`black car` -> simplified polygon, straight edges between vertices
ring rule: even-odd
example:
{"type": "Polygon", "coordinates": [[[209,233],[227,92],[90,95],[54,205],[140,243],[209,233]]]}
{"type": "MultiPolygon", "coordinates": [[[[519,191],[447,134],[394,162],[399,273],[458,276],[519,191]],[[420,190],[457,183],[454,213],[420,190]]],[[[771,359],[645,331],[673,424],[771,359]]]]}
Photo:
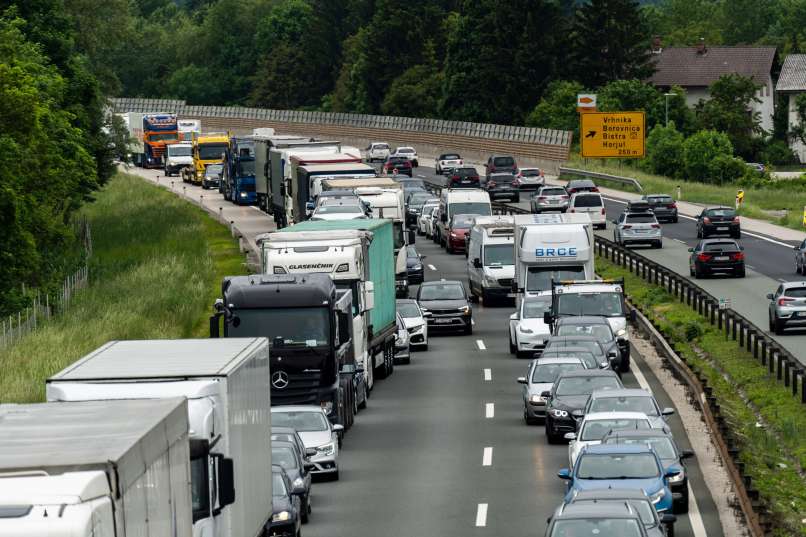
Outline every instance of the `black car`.
{"type": "Polygon", "coordinates": [[[418,290],[417,300],[423,311],[431,314],[427,319],[429,330],[434,329],[461,329],[464,334],[472,334],[473,329],[472,318],[472,312],[464,286],[460,281],[439,280],[422,283],[418,290]]]}
{"type": "Polygon", "coordinates": [[[276,440],[272,440],[271,446],[272,452],[272,464],[280,465],[285,471],[293,487],[302,487],[306,490],[301,496],[301,519],[302,523],[307,523],[311,512],[311,492],[312,480],[310,471],[314,466],[299,455],[297,446],[290,442],[276,440]]]}
{"type": "Polygon", "coordinates": [[[584,369],[562,373],[555,381],[550,391],[546,391],[541,394],[546,400],[546,417],[545,421],[547,441],[552,444],[557,443],[568,433],[576,431],[576,421],[572,415],[574,411],[584,409],[590,394],[597,389],[618,389],[623,387],[621,381],[615,372],[610,370],[594,369],[584,369]]]}
{"type": "Polygon", "coordinates": [[[382,169],[387,174],[395,174],[408,175],[410,178],[413,174],[413,167],[411,161],[404,157],[390,156],[384,163],[382,169]]]}
{"type": "Polygon", "coordinates": [[[479,188],[480,184],[480,176],[474,167],[460,167],[453,170],[447,175],[446,186],[448,188],[479,188]]]}
{"type": "Polygon", "coordinates": [[[703,239],[694,248],[690,248],[690,275],[694,277],[699,278],[716,273],[729,273],[741,278],[745,276],[745,260],[744,249],[735,240],[727,239],[703,239]]]}
{"type": "Polygon", "coordinates": [[[487,176],[484,186],[490,197],[490,201],[500,198],[507,198],[514,202],[520,202],[520,195],[519,182],[513,173],[493,173],[487,176]]]}
{"type": "Polygon", "coordinates": [[[583,348],[591,353],[596,359],[596,367],[604,369],[609,368],[615,368],[618,361],[619,355],[618,349],[611,346],[608,350],[605,346],[599,339],[592,335],[573,335],[571,336],[552,336],[547,340],[544,348],[544,352],[551,351],[562,351],[567,348],[583,348]]]}
{"type": "Polygon", "coordinates": [[[678,210],[675,200],[669,195],[658,194],[644,195],[641,199],[646,202],[654,213],[658,220],[666,220],[674,223],[678,223],[678,210]]]}
{"type": "Polygon", "coordinates": [[[491,155],[485,164],[485,175],[489,178],[490,175],[494,173],[510,173],[514,175],[518,173],[519,170],[515,158],[510,155],[491,155]]]}
{"type": "Polygon", "coordinates": [[[725,207],[705,208],[697,218],[696,226],[697,232],[697,238],[705,239],[712,235],[728,235],[733,238],[737,239],[741,238],[740,219],[733,208],[725,207]]]}
{"type": "Polygon", "coordinates": [[[299,537],[301,533],[301,497],[305,492],[303,487],[294,488],[285,470],[279,465],[272,465],[272,515],[265,533],[269,537],[299,537]]]}
{"type": "Polygon", "coordinates": [[[598,188],[592,180],[584,179],[577,180],[573,180],[569,181],[565,188],[569,195],[580,192],[599,192],[598,188]]]}
{"type": "Polygon", "coordinates": [[[224,164],[211,164],[206,167],[202,181],[202,189],[216,188],[220,188],[224,170],[224,164]]]}
{"type": "Polygon", "coordinates": [[[607,358],[614,370],[624,372],[630,370],[626,367],[623,348],[628,344],[623,338],[616,337],[612,330],[611,326],[605,317],[597,316],[568,316],[557,319],[553,329],[553,336],[564,336],[568,337],[579,336],[595,337],[602,346],[607,358]]]}
{"type": "Polygon", "coordinates": [[[430,192],[417,190],[411,190],[407,193],[406,204],[406,224],[411,229],[416,229],[418,224],[418,219],[421,213],[423,205],[429,200],[434,199],[434,196],[430,192]]]}
{"type": "Polygon", "coordinates": [[[426,257],[419,254],[414,246],[410,245],[406,247],[407,277],[408,275],[409,284],[421,284],[424,280],[424,267],[422,261],[426,257]]]}

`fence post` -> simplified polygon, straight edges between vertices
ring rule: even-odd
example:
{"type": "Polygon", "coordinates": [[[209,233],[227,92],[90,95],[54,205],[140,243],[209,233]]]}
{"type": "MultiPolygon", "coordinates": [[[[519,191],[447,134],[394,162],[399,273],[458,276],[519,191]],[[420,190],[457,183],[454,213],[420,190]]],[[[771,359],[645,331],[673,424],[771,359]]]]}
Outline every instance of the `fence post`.
{"type": "Polygon", "coordinates": [[[768,351],[767,347],[768,347],[766,339],[762,339],[761,344],[761,361],[762,365],[766,365],[766,363],[768,351]]]}

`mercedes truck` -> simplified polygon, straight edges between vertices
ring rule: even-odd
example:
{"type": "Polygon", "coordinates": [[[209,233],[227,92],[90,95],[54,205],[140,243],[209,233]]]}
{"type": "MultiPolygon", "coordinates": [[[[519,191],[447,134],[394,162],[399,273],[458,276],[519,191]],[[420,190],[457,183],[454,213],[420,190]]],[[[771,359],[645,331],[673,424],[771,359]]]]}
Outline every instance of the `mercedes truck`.
{"type": "Polygon", "coordinates": [[[257,200],[256,192],[255,155],[255,141],[249,137],[231,137],[227,151],[223,173],[221,190],[225,199],[239,205],[254,205],[257,200]]]}

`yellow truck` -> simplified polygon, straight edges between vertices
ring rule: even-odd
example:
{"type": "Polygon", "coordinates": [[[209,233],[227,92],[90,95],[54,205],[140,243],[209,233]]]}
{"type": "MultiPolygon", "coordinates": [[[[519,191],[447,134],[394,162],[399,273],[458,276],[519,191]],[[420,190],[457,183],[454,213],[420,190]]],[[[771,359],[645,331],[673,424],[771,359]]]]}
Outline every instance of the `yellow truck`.
{"type": "Polygon", "coordinates": [[[229,147],[229,135],[226,133],[208,133],[193,136],[193,167],[185,168],[182,173],[183,181],[201,185],[204,177],[206,167],[211,164],[223,164],[229,147]]]}

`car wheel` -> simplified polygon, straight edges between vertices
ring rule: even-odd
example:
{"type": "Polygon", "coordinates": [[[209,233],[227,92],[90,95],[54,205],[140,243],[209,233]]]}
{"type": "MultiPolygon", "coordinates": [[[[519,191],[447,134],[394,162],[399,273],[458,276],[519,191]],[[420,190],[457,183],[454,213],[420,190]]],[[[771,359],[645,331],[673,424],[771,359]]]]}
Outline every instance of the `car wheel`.
{"type": "Polygon", "coordinates": [[[703,238],[703,234],[701,228],[699,227],[697,227],[697,231],[696,236],[698,239],[702,239],[703,238]]]}
{"type": "Polygon", "coordinates": [[[446,243],[446,252],[449,254],[453,254],[454,252],[454,250],[450,244],[451,243],[446,243]]]}
{"type": "Polygon", "coordinates": [[[511,337],[509,339],[509,353],[512,354],[517,354],[517,346],[514,344],[513,343],[511,337]]]}
{"type": "Polygon", "coordinates": [[[795,270],[796,274],[801,274],[802,272],[801,266],[800,265],[796,259],[795,264],[795,270]]]}
{"type": "Polygon", "coordinates": [[[703,271],[702,271],[697,267],[695,265],[694,273],[694,277],[697,279],[699,279],[703,277],[704,275],[703,271]]]}
{"type": "Polygon", "coordinates": [[[516,196],[513,198],[513,202],[515,203],[519,203],[520,201],[520,196],[516,196]]]}
{"type": "Polygon", "coordinates": [[[736,271],[735,275],[739,278],[744,278],[746,275],[746,271],[744,267],[741,268],[736,270],[736,271]]]}
{"type": "Polygon", "coordinates": [[[688,487],[686,487],[682,493],[682,498],[681,498],[673,503],[673,512],[676,514],[684,514],[689,512],[689,496],[688,487]]]}
{"type": "Polygon", "coordinates": [[[530,418],[526,409],[524,409],[524,420],[527,425],[533,425],[538,423],[538,421],[534,418],[530,418]]]}
{"type": "Polygon", "coordinates": [[[690,276],[692,277],[696,277],[695,270],[695,269],[690,266],[690,276]]]}
{"type": "Polygon", "coordinates": [[[678,216],[676,216],[670,221],[673,223],[678,223],[678,216]]]}
{"type": "Polygon", "coordinates": [[[363,410],[361,409],[366,409],[369,396],[369,391],[366,379],[365,378],[364,387],[364,396],[362,402],[357,405],[358,409],[363,410]]]}
{"type": "Polygon", "coordinates": [[[309,520],[309,513],[310,513],[307,502],[306,498],[306,503],[301,506],[301,520],[302,524],[307,524],[309,520]]]}
{"type": "Polygon", "coordinates": [[[770,332],[774,332],[775,330],[775,326],[773,321],[773,317],[770,315],[768,315],[768,328],[770,332]]]}
{"type": "Polygon", "coordinates": [[[472,322],[471,323],[467,325],[464,329],[464,334],[467,335],[472,335],[473,331],[473,327],[472,322]]]}
{"type": "Polygon", "coordinates": [[[776,318],[774,320],[773,330],[776,335],[783,335],[784,333],[785,326],[785,322],[780,319],[776,318]]]}
{"type": "Polygon", "coordinates": [[[339,481],[339,471],[337,470],[336,472],[332,474],[332,476],[331,480],[334,481],[339,481]]]}
{"type": "Polygon", "coordinates": [[[559,443],[559,437],[551,432],[551,428],[550,423],[548,417],[546,420],[546,438],[549,444],[555,444],[559,443]]]}
{"type": "Polygon", "coordinates": [[[662,249],[663,246],[662,241],[658,241],[652,245],[654,246],[653,247],[658,249],[662,249]]]}

